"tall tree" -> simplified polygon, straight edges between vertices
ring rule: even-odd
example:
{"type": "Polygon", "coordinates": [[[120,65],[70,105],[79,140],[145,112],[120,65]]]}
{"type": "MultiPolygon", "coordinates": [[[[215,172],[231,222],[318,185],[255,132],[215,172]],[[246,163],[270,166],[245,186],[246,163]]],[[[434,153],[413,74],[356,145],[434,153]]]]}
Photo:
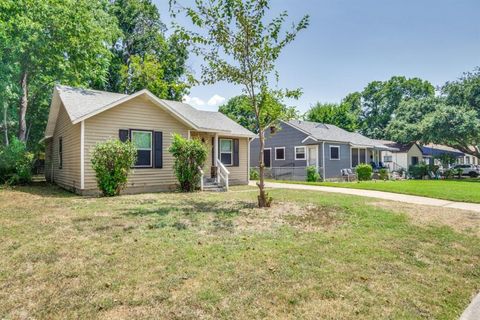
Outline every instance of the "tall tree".
{"type": "MultiPolygon", "coordinates": [[[[236,122],[253,132],[258,133],[258,129],[257,124],[254,113],[252,113],[252,107],[250,104],[250,99],[245,95],[240,95],[230,99],[227,103],[219,107],[219,112],[223,113],[236,122]]],[[[274,102],[278,104],[277,108],[284,114],[285,119],[297,118],[299,114],[298,113],[295,107],[289,107],[279,101],[274,102]]]]}
{"type": "MultiPolygon", "coordinates": [[[[0,4],[0,28],[9,40],[9,46],[0,45],[2,63],[6,63],[12,66],[11,78],[16,80],[15,86],[19,92],[18,115],[18,138],[22,141],[27,141],[28,117],[30,107],[36,108],[45,108],[45,97],[49,96],[54,82],[61,81],[69,84],[90,86],[105,81],[111,56],[108,46],[112,41],[117,28],[114,21],[107,11],[109,3],[105,0],[2,0],[0,4]]],[[[42,120],[46,121],[47,110],[43,109],[42,112],[33,112],[42,115],[42,120]]]]}
{"type": "Polygon", "coordinates": [[[309,109],[305,115],[304,118],[309,121],[324,123],[328,124],[332,124],[344,129],[352,132],[358,129],[358,112],[352,111],[351,109],[351,105],[346,103],[337,104],[331,103],[321,103],[317,102],[314,106],[309,109]]]}
{"type": "Polygon", "coordinates": [[[388,128],[389,133],[395,138],[401,141],[415,141],[419,140],[426,143],[430,142],[448,145],[465,153],[480,157],[480,69],[476,68],[473,72],[466,73],[458,80],[446,83],[441,89],[441,95],[436,98],[426,98],[402,104],[388,128]]]}
{"type": "Polygon", "coordinates": [[[394,115],[401,102],[405,100],[418,99],[429,97],[433,97],[435,91],[433,85],[426,81],[416,78],[408,79],[402,76],[396,76],[386,81],[375,81],[368,84],[361,94],[362,112],[360,119],[361,123],[361,132],[369,137],[380,139],[389,138],[386,134],[386,128],[394,115]]]}
{"type": "Polygon", "coordinates": [[[166,26],[162,23],[157,7],[149,0],[114,0],[112,6],[112,14],[117,18],[119,26],[122,32],[113,48],[114,62],[110,67],[108,84],[104,87],[110,91],[123,92],[129,94],[142,89],[147,88],[159,97],[175,100],[181,100],[182,96],[188,92],[189,84],[186,63],[188,52],[186,46],[174,35],[168,38],[165,36],[166,26]]]}
{"type": "Polygon", "coordinates": [[[300,96],[300,90],[273,90],[269,87],[272,76],[278,76],[275,70],[277,59],[284,48],[295,39],[299,31],[308,27],[309,17],[305,16],[296,24],[292,25],[291,29],[283,31],[283,26],[288,16],[287,12],[283,12],[270,21],[266,21],[266,15],[270,7],[270,0],[196,0],[194,7],[184,7],[178,4],[178,0],[170,0],[173,15],[183,11],[189,17],[193,25],[194,31],[177,25],[177,29],[184,39],[193,45],[193,51],[204,58],[205,62],[202,68],[202,77],[203,83],[210,84],[220,81],[225,81],[242,86],[244,93],[249,98],[250,111],[255,118],[257,126],[260,145],[259,160],[260,181],[258,185],[259,189],[258,203],[260,207],[270,206],[271,198],[265,193],[264,178],[264,163],[263,154],[265,137],[264,132],[267,128],[276,125],[285,115],[282,108],[276,102],[286,96],[291,97],[296,97],[300,96]]]}

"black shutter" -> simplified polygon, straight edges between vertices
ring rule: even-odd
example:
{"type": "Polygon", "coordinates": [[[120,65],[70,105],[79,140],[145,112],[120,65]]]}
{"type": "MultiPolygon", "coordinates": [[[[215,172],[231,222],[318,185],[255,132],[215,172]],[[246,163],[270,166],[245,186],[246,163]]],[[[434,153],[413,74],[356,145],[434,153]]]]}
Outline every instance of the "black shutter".
{"type": "Polygon", "coordinates": [[[233,166],[239,167],[239,140],[237,139],[233,139],[233,166]]]}
{"type": "Polygon", "coordinates": [[[212,161],[212,166],[213,166],[217,165],[215,164],[215,160],[214,153],[215,155],[214,148],[215,142],[214,142],[215,140],[213,136],[212,138],[212,152],[211,150],[212,156],[211,155],[212,161]]]}
{"type": "Polygon", "coordinates": [[[162,132],[154,132],[154,156],[155,162],[154,167],[157,168],[163,168],[163,136],[162,132]]]}
{"type": "Polygon", "coordinates": [[[124,129],[120,129],[119,132],[119,139],[121,142],[125,142],[129,140],[129,130],[124,129]]]}

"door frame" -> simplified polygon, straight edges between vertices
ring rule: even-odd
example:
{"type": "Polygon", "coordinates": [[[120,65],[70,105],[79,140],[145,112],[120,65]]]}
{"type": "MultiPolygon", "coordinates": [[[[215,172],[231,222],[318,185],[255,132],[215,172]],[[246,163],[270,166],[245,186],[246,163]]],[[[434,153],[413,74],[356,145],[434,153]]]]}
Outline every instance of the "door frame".
{"type": "MultiPolygon", "coordinates": [[[[271,168],[272,166],[272,148],[264,148],[264,152],[268,150],[270,153],[270,166],[266,166],[265,164],[265,168],[271,168]]],[[[264,165],[265,163],[265,155],[264,157],[264,165]]]]}

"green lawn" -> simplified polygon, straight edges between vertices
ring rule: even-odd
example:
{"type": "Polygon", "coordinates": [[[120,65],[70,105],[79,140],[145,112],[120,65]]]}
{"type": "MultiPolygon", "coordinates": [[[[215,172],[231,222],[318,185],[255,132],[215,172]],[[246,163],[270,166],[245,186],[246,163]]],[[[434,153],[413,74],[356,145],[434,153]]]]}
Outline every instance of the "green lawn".
{"type": "Polygon", "coordinates": [[[269,190],[275,201],[271,209],[255,209],[256,192],[240,188],[227,193],[198,193],[192,194],[164,193],[102,198],[83,198],[46,185],[0,190],[0,319],[91,319],[95,318],[110,319],[152,318],[161,319],[245,319],[268,318],[344,319],[456,319],[480,287],[478,280],[480,276],[480,218],[467,212],[441,208],[403,207],[372,199],[305,191],[269,190]]]}
{"type": "Polygon", "coordinates": [[[299,184],[304,184],[361,189],[384,191],[398,193],[423,196],[454,201],[480,203],[480,179],[465,179],[461,180],[414,180],[392,181],[373,181],[351,182],[320,182],[314,183],[306,182],[269,180],[272,182],[281,182],[299,184]]]}

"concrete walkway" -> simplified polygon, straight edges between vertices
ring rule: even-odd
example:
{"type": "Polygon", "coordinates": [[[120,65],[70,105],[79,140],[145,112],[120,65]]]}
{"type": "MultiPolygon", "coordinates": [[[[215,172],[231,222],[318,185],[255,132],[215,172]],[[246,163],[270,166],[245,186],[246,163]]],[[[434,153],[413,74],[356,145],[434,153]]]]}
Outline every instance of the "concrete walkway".
{"type": "MultiPolygon", "coordinates": [[[[267,188],[276,188],[300,190],[306,190],[353,195],[366,197],[383,199],[388,200],[414,204],[426,205],[449,208],[480,212],[480,204],[475,203],[457,202],[419,196],[408,195],[388,192],[369,190],[334,187],[309,185],[268,182],[264,182],[267,188]]],[[[251,181],[250,185],[256,186],[256,181],[251,181]]]]}
{"type": "Polygon", "coordinates": [[[476,320],[480,319],[480,292],[472,301],[471,303],[463,313],[460,318],[460,320],[476,320]]]}

